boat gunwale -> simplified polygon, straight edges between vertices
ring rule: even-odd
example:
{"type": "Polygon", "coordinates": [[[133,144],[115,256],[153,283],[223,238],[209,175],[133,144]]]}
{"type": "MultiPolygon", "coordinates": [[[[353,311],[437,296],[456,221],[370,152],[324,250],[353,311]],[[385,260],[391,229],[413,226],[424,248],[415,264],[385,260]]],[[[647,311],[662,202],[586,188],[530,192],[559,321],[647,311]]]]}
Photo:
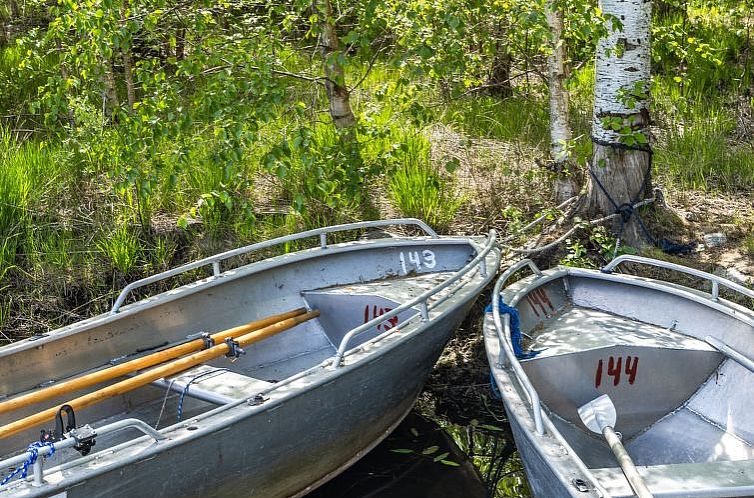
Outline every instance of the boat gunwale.
{"type": "Polygon", "coordinates": [[[0,347],[0,358],[44,345],[77,333],[84,332],[93,328],[111,323],[145,310],[183,298],[191,295],[259,272],[271,270],[292,263],[313,259],[335,253],[343,253],[362,250],[367,246],[371,249],[377,249],[401,246],[410,246],[430,242],[434,245],[469,245],[478,250],[478,237],[460,237],[440,236],[443,238],[419,237],[398,237],[381,240],[358,240],[327,246],[324,250],[320,247],[311,248],[275,256],[227,270],[219,276],[210,276],[140,300],[122,307],[117,314],[106,312],[48,332],[41,336],[34,336],[0,347]]]}
{"type": "MultiPolygon", "coordinates": [[[[560,266],[547,270],[541,271],[528,260],[521,260],[514,271],[505,272],[499,279],[495,287],[499,295],[508,306],[516,307],[521,300],[533,290],[551,282],[562,279],[567,290],[569,284],[568,280],[569,276],[612,282],[665,292],[696,303],[701,304],[750,326],[754,328],[754,311],[732,302],[693,288],[658,279],[573,267],[560,266]],[[502,289],[505,280],[524,267],[525,263],[530,265],[534,273],[502,289]]],[[[497,314],[493,323],[491,333],[499,344],[498,363],[489,362],[494,375],[497,371],[515,380],[518,385],[518,397],[523,402],[522,390],[528,400],[525,412],[531,416],[525,421],[530,424],[536,420],[535,410],[538,411],[546,430],[539,434],[535,427],[529,428],[523,426],[521,417],[513,415],[527,436],[542,437],[548,433],[566,450],[567,455],[579,470],[590,480],[596,491],[609,498],[610,493],[604,488],[557,428],[540,402],[537,410],[531,398],[532,394],[538,399],[538,393],[523,369],[520,362],[513,353],[510,335],[510,315],[505,315],[504,319],[500,320],[498,300],[493,292],[493,314],[497,314]],[[502,331],[498,326],[498,320],[502,326],[502,331]],[[528,391],[527,383],[533,392],[528,391]]],[[[727,280],[717,276],[698,271],[692,275],[704,279],[699,273],[715,278],[709,280],[727,280]]],[[[541,448],[541,444],[533,439],[533,443],[541,448]]],[[[553,469],[560,478],[561,471],[553,469]]],[[[675,269],[657,265],[670,270],[675,269]]],[[[650,258],[642,258],[653,262],[650,258]]]]}
{"type": "MultiPolygon", "coordinates": [[[[379,341],[394,338],[379,350],[381,355],[386,354],[429,329],[439,317],[423,322],[418,319],[418,314],[406,321],[418,321],[417,326],[410,330],[402,330],[402,334],[394,334],[389,330],[348,352],[347,357],[357,356],[357,360],[347,363],[339,368],[331,368],[332,358],[328,358],[319,364],[274,385],[280,387],[319,374],[319,378],[305,386],[285,392],[258,405],[249,404],[249,398],[240,399],[213,409],[159,430],[160,433],[166,436],[166,440],[155,442],[150,436],[140,436],[92,454],[65,462],[45,470],[45,475],[66,471],[75,467],[82,467],[93,461],[107,458],[120,452],[132,450],[129,454],[96,468],[84,468],[77,474],[72,483],[69,476],[59,484],[47,482],[42,488],[30,488],[35,491],[44,489],[45,493],[52,491],[68,489],[114,467],[127,466],[143,460],[147,460],[163,451],[185,444],[217,432],[218,428],[229,428],[240,421],[268,411],[273,411],[281,404],[344,376],[365,364],[374,354],[367,347],[379,341]],[[177,437],[173,433],[196,426],[195,430],[187,431],[177,437]]],[[[465,303],[460,299],[446,304],[448,308],[443,311],[441,316],[449,315],[465,303]]],[[[29,482],[18,481],[9,485],[2,490],[28,489],[29,482]]],[[[490,272],[484,277],[477,287],[483,287],[493,279],[494,274],[490,272]]]]}

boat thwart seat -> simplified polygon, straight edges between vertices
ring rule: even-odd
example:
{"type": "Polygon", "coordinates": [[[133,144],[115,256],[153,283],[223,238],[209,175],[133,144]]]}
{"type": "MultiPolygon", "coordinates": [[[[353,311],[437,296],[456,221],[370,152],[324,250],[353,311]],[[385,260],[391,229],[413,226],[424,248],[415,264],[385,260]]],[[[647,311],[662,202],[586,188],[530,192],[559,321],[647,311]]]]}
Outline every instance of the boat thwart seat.
{"type": "MultiPolygon", "coordinates": [[[[657,465],[637,468],[655,498],[684,497],[688,498],[717,496],[724,497],[745,497],[754,496],[754,462],[749,460],[740,461],[722,461],[699,463],[673,464],[657,465]]],[[[613,498],[629,498],[635,496],[619,467],[591,469],[591,471],[613,498]]]]}
{"type": "Polygon", "coordinates": [[[188,396],[219,405],[226,404],[237,400],[251,397],[270,387],[273,383],[237,373],[224,368],[202,364],[184,371],[176,375],[154,381],[153,385],[167,388],[180,393],[184,392],[188,396]]]}

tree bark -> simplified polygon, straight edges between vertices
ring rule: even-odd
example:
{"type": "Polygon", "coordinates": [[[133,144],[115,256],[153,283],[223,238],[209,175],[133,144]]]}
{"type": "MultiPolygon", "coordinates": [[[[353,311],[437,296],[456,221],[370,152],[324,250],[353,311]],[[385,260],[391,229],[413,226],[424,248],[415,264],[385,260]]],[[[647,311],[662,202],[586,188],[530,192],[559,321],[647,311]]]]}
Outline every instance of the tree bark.
{"type": "MultiPolygon", "coordinates": [[[[133,78],[133,61],[129,44],[127,47],[123,48],[121,52],[121,56],[123,64],[124,79],[126,88],[126,92],[128,107],[128,113],[131,114],[134,108],[136,99],[135,94],[135,90],[133,78]]],[[[124,27],[127,21],[126,16],[129,5],[128,1],[124,0],[121,10],[121,23],[124,27]]]]}
{"type": "Polygon", "coordinates": [[[325,86],[328,98],[330,115],[336,128],[343,130],[353,129],[356,125],[356,119],[350,104],[350,93],[345,84],[345,71],[340,59],[344,55],[340,52],[339,41],[333,19],[332,4],[330,0],[315,0],[314,8],[319,17],[319,49],[324,62],[325,86]]]}
{"type": "Polygon", "coordinates": [[[569,159],[567,145],[572,138],[572,133],[569,123],[569,94],[565,86],[567,75],[565,43],[563,36],[563,13],[552,0],[546,7],[546,18],[551,31],[552,43],[552,51],[548,58],[549,112],[550,110],[550,154],[554,169],[557,175],[554,187],[556,198],[560,203],[576,194],[577,186],[567,167],[569,159]]]}
{"type": "Polygon", "coordinates": [[[504,47],[501,47],[499,42],[498,42],[489,78],[487,82],[489,95],[499,98],[504,98],[512,96],[513,92],[511,82],[511,59],[510,55],[504,47]]]}
{"type": "Polygon", "coordinates": [[[113,67],[111,61],[108,59],[102,59],[103,79],[106,103],[106,109],[111,117],[112,117],[120,106],[120,103],[118,97],[115,77],[113,67]]]}
{"type": "Polygon", "coordinates": [[[10,18],[11,22],[15,22],[20,16],[20,13],[17,1],[15,0],[8,0],[8,2],[10,13],[10,18]]]}
{"type": "MultiPolygon", "coordinates": [[[[639,133],[648,139],[649,112],[648,94],[650,77],[650,29],[651,3],[647,0],[600,0],[602,12],[621,20],[624,28],[616,31],[608,28],[610,34],[598,42],[595,70],[595,96],[592,132],[594,147],[591,169],[593,175],[609,194],[609,198],[595,180],[590,182],[586,207],[591,214],[608,214],[616,211],[615,205],[631,204],[642,198],[649,187],[649,178],[644,182],[649,164],[650,154],[648,144],[638,146],[628,145],[624,131],[630,127],[632,133],[639,133]],[[617,131],[605,126],[605,118],[621,120],[622,128],[617,131]]],[[[623,235],[625,243],[638,247],[646,242],[634,215],[626,224],[623,235]]]]}

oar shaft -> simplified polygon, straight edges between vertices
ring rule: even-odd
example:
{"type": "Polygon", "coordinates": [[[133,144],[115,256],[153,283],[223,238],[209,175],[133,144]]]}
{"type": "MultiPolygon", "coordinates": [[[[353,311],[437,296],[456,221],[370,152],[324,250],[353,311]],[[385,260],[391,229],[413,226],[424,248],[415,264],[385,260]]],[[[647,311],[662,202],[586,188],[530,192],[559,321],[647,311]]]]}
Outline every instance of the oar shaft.
{"type": "Polygon", "coordinates": [[[638,472],[635,465],[613,428],[609,426],[605,426],[602,430],[602,433],[615,456],[622,470],[632,489],[638,498],[654,498],[646,485],[643,479],[638,472]]]}
{"type": "MultiPolygon", "coordinates": [[[[122,381],[64,403],[76,410],[90,406],[106,399],[132,391],[158,379],[170,376],[225,354],[229,353],[229,347],[225,342],[215,346],[176,360],[122,381]]],[[[241,347],[248,345],[293,327],[308,320],[319,316],[319,311],[315,310],[304,314],[284,320],[258,330],[239,336],[235,339],[241,347]]],[[[58,407],[48,409],[0,427],[0,439],[7,437],[22,431],[36,426],[54,417],[57,413],[58,407]]]]}
{"type": "MultiPolygon", "coordinates": [[[[205,343],[203,339],[197,339],[155,353],[62,382],[4,401],[0,403],[0,414],[5,413],[88,387],[129,374],[133,372],[154,366],[202,349],[205,343]]],[[[233,337],[277,323],[306,313],[305,307],[268,317],[210,335],[215,343],[220,343],[229,337],[233,337]]]]}

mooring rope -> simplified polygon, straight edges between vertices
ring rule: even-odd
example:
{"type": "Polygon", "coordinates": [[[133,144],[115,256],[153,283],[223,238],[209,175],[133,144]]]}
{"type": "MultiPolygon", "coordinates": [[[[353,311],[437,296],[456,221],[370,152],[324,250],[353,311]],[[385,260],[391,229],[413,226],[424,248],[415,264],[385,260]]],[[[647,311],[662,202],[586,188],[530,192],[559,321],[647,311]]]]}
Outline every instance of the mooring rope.
{"type": "Polygon", "coordinates": [[[20,474],[19,479],[25,479],[28,474],[28,470],[29,466],[34,465],[39,457],[39,449],[40,449],[46,446],[50,448],[50,452],[47,456],[48,458],[53,456],[55,452],[55,447],[53,442],[43,442],[37,441],[28,446],[27,451],[29,454],[28,458],[16,469],[0,481],[0,486],[5,485],[17,475],[20,474]]]}

